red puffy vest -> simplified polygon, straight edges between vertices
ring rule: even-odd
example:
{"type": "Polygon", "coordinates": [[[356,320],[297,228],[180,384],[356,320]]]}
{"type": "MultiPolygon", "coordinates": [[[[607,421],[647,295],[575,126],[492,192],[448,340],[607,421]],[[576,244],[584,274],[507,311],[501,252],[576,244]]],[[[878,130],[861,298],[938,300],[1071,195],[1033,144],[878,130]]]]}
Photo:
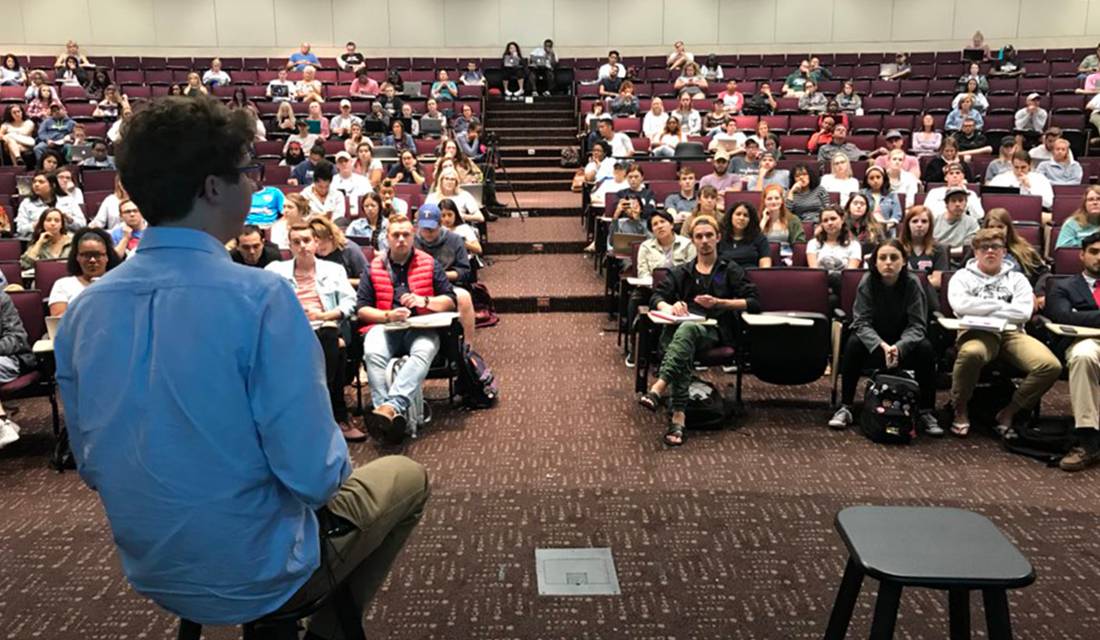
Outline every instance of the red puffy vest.
{"type": "MultiPolygon", "coordinates": [[[[410,292],[420,296],[429,297],[435,294],[433,281],[434,259],[431,255],[415,248],[408,267],[408,281],[410,292]]],[[[394,308],[394,288],[386,261],[387,256],[377,255],[373,259],[370,265],[369,275],[375,294],[375,308],[385,311],[394,308]]],[[[418,314],[429,313],[426,308],[418,308],[413,312],[418,314]]]]}

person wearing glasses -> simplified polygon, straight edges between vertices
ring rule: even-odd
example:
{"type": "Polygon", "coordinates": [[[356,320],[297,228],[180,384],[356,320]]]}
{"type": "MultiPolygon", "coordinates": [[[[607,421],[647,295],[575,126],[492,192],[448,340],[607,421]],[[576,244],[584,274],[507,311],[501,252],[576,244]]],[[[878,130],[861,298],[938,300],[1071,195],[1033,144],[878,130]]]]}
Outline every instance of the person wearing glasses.
{"type": "Polygon", "coordinates": [[[1026,373],[1007,406],[1000,409],[996,416],[996,432],[1003,438],[1013,438],[1013,421],[1020,412],[1027,413],[1059,378],[1062,367],[1056,356],[1041,342],[1025,333],[1023,326],[1032,316],[1035,298],[1032,286],[1024,274],[1014,269],[1005,259],[1007,248],[1005,233],[1001,229],[984,228],[975,234],[971,243],[975,256],[948,283],[948,300],[957,318],[972,316],[1002,320],[1014,326],[1011,331],[961,330],[957,340],[958,352],[953,371],[951,392],[954,414],[951,430],[956,436],[966,437],[970,429],[968,406],[983,367],[995,360],[1000,360],[1026,373]]]}
{"type": "Polygon", "coordinates": [[[132,200],[126,199],[121,201],[119,207],[122,223],[110,232],[114,249],[122,260],[127,257],[136,250],[148,226],[137,205],[132,200]]]}
{"type": "Polygon", "coordinates": [[[121,259],[114,249],[115,244],[108,233],[102,229],[84,228],[76,233],[71,244],[74,249],[70,252],[67,263],[68,276],[58,279],[51,289],[47,304],[51,316],[62,316],[75,298],[94,282],[121,263],[121,259]]]}
{"type": "MultiPolygon", "coordinates": [[[[325,598],[339,584],[350,580],[358,609],[370,601],[420,517],[429,493],[424,467],[402,456],[385,457],[353,470],[346,443],[332,415],[319,345],[295,293],[279,275],[233,263],[223,246],[240,232],[261,173],[247,152],[256,132],[251,118],[216,101],[166,97],[135,114],[116,153],[120,176],[150,224],[135,254],[72,302],[54,340],[58,380],[79,475],[102,501],[127,578],[137,591],[179,616],[205,624],[238,624],[272,613],[284,613],[325,598]]],[[[330,605],[309,618],[308,633],[331,638],[339,626],[330,605]]],[[[108,237],[95,246],[110,258],[108,237]]]]}

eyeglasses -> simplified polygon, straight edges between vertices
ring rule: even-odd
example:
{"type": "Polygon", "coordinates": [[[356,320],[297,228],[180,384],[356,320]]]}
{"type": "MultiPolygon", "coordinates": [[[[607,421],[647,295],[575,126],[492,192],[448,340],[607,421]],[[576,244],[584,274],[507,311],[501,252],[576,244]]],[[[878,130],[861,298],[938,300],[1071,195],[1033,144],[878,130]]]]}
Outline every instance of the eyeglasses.
{"type": "Polygon", "coordinates": [[[996,252],[1005,249],[1005,245],[998,243],[994,243],[992,244],[982,244],[977,246],[976,250],[979,252],[996,252]]]}
{"type": "Polygon", "coordinates": [[[263,187],[264,172],[265,166],[261,163],[251,163],[247,165],[236,167],[234,171],[239,176],[248,178],[251,182],[253,192],[259,192],[263,187]]]}

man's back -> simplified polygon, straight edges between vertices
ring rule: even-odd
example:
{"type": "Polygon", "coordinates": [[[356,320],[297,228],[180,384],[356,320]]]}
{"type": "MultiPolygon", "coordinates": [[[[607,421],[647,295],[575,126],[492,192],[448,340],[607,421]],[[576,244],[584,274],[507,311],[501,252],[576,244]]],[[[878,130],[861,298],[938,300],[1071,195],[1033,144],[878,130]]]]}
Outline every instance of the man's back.
{"type": "Polygon", "coordinates": [[[126,574],[136,589],[168,609],[202,623],[237,623],[259,617],[279,607],[304,583],[319,564],[317,522],[311,511],[326,503],[350,472],[347,449],[330,413],[319,346],[290,287],[273,274],[232,264],[222,245],[211,236],[194,230],[151,228],[134,256],[68,307],[55,343],[58,373],[71,440],[82,478],[101,495],[126,574]]]}

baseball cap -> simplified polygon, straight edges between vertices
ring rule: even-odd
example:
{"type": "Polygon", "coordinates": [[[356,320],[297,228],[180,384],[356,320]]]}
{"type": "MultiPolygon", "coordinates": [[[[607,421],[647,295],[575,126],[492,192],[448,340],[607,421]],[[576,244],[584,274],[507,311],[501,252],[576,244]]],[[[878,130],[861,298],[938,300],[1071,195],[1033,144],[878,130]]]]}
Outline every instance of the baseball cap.
{"type": "Polygon", "coordinates": [[[896,129],[891,129],[885,134],[885,139],[890,140],[888,139],[902,138],[904,137],[901,132],[896,129]]]}
{"type": "Polygon", "coordinates": [[[962,187],[951,187],[946,189],[945,194],[945,200],[947,200],[954,196],[959,195],[963,196],[965,198],[969,198],[969,191],[962,187]]]}
{"type": "Polygon", "coordinates": [[[1016,141],[1014,136],[1006,135],[1001,138],[1000,142],[1000,146],[1002,147],[1015,145],[1016,141]]]}
{"type": "Polygon", "coordinates": [[[342,99],[339,104],[340,107],[348,106],[350,108],[351,104],[350,100],[346,99],[342,99]]]}
{"type": "Polygon", "coordinates": [[[1030,93],[1026,96],[1026,100],[1039,100],[1041,96],[1040,95],[1039,93],[1033,92],[1031,93],[1030,93]]]}
{"type": "Polygon", "coordinates": [[[338,163],[341,160],[348,160],[348,161],[352,160],[351,154],[346,151],[340,151],[335,155],[335,159],[338,163]]]}
{"type": "Polygon", "coordinates": [[[759,146],[760,144],[757,138],[755,137],[750,137],[745,140],[744,146],[746,147],[750,145],[751,144],[752,145],[759,146]]]}
{"type": "Polygon", "coordinates": [[[715,152],[714,157],[714,161],[723,160],[729,160],[730,156],[729,152],[723,149],[720,149],[715,152]]]}
{"type": "Polygon", "coordinates": [[[417,213],[417,224],[418,228],[433,229],[439,228],[441,221],[441,212],[439,208],[436,204],[426,203],[420,206],[417,213]]]}

